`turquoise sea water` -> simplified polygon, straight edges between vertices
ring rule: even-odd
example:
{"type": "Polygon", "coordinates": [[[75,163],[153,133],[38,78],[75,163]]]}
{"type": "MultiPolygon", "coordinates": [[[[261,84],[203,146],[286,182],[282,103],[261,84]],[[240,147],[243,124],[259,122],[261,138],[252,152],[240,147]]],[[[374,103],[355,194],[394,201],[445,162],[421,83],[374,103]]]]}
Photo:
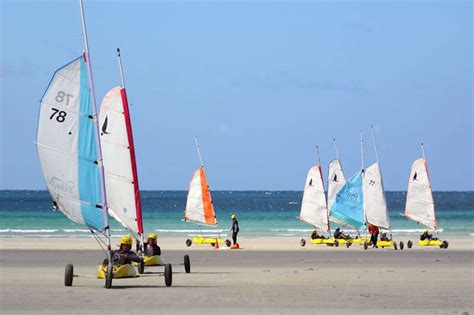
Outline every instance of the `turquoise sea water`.
{"type": "MultiPolygon", "coordinates": [[[[238,216],[242,236],[281,236],[285,237],[306,236],[311,231],[311,227],[297,219],[299,214],[302,191],[214,191],[212,194],[221,233],[226,233],[230,227],[230,214],[235,212],[238,216]]],[[[90,233],[87,227],[74,223],[66,218],[61,212],[52,210],[52,202],[47,191],[5,191],[0,191],[0,237],[89,237],[90,233]]],[[[186,195],[186,191],[142,191],[142,199],[145,233],[155,231],[162,236],[188,236],[200,233],[201,229],[204,234],[216,234],[217,229],[210,227],[200,227],[194,224],[182,221],[186,195]]],[[[435,192],[436,213],[440,231],[446,234],[474,237],[474,192],[435,192]]],[[[419,234],[424,228],[403,217],[406,192],[387,192],[387,199],[393,235],[419,234]]],[[[111,219],[112,235],[127,233],[120,225],[111,219]]]]}

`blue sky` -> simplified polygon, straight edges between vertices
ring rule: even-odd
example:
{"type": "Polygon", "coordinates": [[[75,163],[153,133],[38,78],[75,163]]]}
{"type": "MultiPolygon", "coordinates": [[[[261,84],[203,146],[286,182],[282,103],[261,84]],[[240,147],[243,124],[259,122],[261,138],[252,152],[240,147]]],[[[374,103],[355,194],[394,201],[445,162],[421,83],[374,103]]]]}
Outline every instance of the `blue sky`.
{"type": "MultiPolygon", "coordinates": [[[[85,5],[98,103],[107,90],[119,84],[120,79],[115,57],[115,47],[121,47],[132,116],[141,189],[186,190],[192,171],[200,164],[194,145],[194,136],[199,135],[211,189],[302,190],[308,167],[316,162],[315,145],[319,143],[324,170],[334,155],[331,139],[336,137],[347,177],[356,172],[360,164],[359,129],[364,129],[366,137],[366,165],[374,161],[369,125],[375,126],[386,190],[405,190],[412,161],[420,156],[419,142],[425,143],[434,190],[473,190],[473,122],[472,1],[386,1],[243,2],[215,1],[210,2],[86,1],[85,5]]],[[[0,189],[45,189],[34,143],[39,101],[54,70],[79,55],[83,50],[77,1],[1,1],[1,172],[0,189]]]]}

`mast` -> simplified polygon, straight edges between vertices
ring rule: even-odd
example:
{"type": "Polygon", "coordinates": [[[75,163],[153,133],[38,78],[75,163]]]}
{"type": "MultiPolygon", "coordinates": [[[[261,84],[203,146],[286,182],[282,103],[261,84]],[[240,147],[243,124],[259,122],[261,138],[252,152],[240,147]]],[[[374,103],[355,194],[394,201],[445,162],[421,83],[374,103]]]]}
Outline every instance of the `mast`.
{"type": "Polygon", "coordinates": [[[120,48],[117,48],[117,56],[119,65],[121,81],[121,85],[124,89],[125,87],[125,83],[123,69],[122,63],[121,59],[120,48]]]}
{"type": "Polygon", "coordinates": [[[363,130],[360,130],[360,140],[361,156],[361,171],[364,172],[364,155],[363,138],[363,130]]]}
{"type": "Polygon", "coordinates": [[[104,230],[106,234],[108,241],[108,252],[109,264],[111,264],[111,245],[109,225],[108,210],[104,175],[104,171],[102,153],[100,138],[99,128],[98,124],[97,109],[96,100],[94,88],[92,71],[90,54],[88,40],[87,31],[84,12],[83,1],[79,0],[80,12],[81,14],[82,30],[85,48],[84,56],[86,60],[87,69],[89,78],[90,94],[92,100],[93,116],[94,122],[96,143],[98,155],[98,162],[99,177],[101,188],[101,198],[103,211],[104,223],[104,230]]]}
{"type": "Polygon", "coordinates": [[[132,171],[132,175],[134,188],[134,193],[137,219],[138,231],[142,245],[143,245],[144,241],[143,228],[143,224],[140,193],[138,179],[138,173],[136,165],[136,161],[134,145],[133,135],[129,110],[127,93],[126,92],[124,76],[123,67],[121,59],[121,54],[119,48],[117,48],[117,57],[119,66],[121,81],[122,90],[121,91],[122,101],[124,112],[125,122],[127,131],[127,135],[129,146],[130,155],[132,171]]]}
{"type": "Polygon", "coordinates": [[[333,143],[336,155],[336,157],[339,161],[340,159],[339,153],[338,151],[335,138],[333,138],[333,143]]]}
{"type": "Polygon", "coordinates": [[[320,159],[320,154],[319,147],[320,146],[316,145],[317,154],[318,158],[318,166],[322,165],[321,164],[320,159]]]}
{"type": "Polygon", "coordinates": [[[424,143],[421,143],[421,147],[423,159],[426,161],[424,147],[424,143]]]}
{"type": "Polygon", "coordinates": [[[195,138],[195,142],[197,149],[200,161],[201,167],[204,167],[203,161],[200,148],[197,136],[195,138]]]}
{"type": "MultiPolygon", "coordinates": [[[[379,159],[377,147],[374,130],[373,125],[370,126],[371,130],[372,137],[373,143],[373,145],[375,153],[377,164],[380,175],[381,185],[382,188],[384,188],[383,181],[383,179],[380,162],[379,159]]],[[[383,195],[385,203],[386,203],[386,198],[384,189],[383,190],[383,195]]],[[[392,235],[391,231],[391,227],[389,224],[389,229],[390,235],[392,235]]],[[[389,218],[388,211],[388,207],[386,212],[387,218],[389,218]]]]}

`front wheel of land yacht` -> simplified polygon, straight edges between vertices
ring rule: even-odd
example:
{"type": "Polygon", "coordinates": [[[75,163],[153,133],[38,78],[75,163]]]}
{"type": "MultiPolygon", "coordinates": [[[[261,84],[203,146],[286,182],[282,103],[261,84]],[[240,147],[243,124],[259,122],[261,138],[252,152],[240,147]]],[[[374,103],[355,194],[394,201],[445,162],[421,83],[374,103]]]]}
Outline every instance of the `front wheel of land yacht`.
{"type": "Polygon", "coordinates": [[[191,239],[187,239],[186,242],[186,246],[189,247],[192,245],[192,240],[191,239]]]}
{"type": "Polygon", "coordinates": [[[349,242],[348,243],[347,241],[346,246],[348,249],[351,245],[351,243],[349,242]]]}
{"type": "Polygon", "coordinates": [[[228,239],[225,240],[225,245],[228,247],[230,247],[232,244],[230,240],[228,239]]]}
{"type": "Polygon", "coordinates": [[[109,289],[110,288],[112,287],[113,269],[113,268],[112,264],[108,264],[106,273],[105,282],[105,288],[109,289]]]}
{"type": "Polygon", "coordinates": [[[393,242],[393,246],[395,250],[398,250],[398,247],[396,242],[394,240],[393,242]]]}
{"type": "Polygon", "coordinates": [[[186,273],[190,273],[191,269],[190,259],[188,255],[184,255],[184,261],[185,271],[186,273]]]}
{"type": "Polygon", "coordinates": [[[411,249],[413,244],[411,240],[410,239],[407,243],[408,250],[409,249],[411,249]]]}
{"type": "Polygon", "coordinates": [[[170,264],[165,264],[165,268],[164,272],[165,282],[166,286],[168,287],[172,285],[172,265],[170,264]]]}
{"type": "Polygon", "coordinates": [[[335,247],[338,247],[339,245],[338,239],[337,241],[336,239],[334,243],[335,247]]]}
{"type": "Polygon", "coordinates": [[[73,265],[71,264],[67,264],[65,268],[65,275],[64,282],[65,286],[72,286],[73,280],[73,265]]]}
{"type": "Polygon", "coordinates": [[[303,247],[306,245],[306,241],[303,237],[300,241],[300,246],[303,247]]]}
{"type": "Polygon", "coordinates": [[[404,246],[404,242],[402,241],[401,240],[399,244],[400,250],[403,250],[404,246]]]}
{"type": "Polygon", "coordinates": [[[447,249],[449,245],[450,244],[446,241],[443,241],[441,245],[440,246],[439,244],[440,248],[445,249],[447,249]]]}
{"type": "Polygon", "coordinates": [[[140,263],[139,261],[138,268],[138,272],[139,274],[143,274],[144,272],[145,265],[143,259],[140,263]]]}
{"type": "Polygon", "coordinates": [[[368,243],[366,240],[364,243],[364,249],[367,250],[368,248],[368,243]]]}

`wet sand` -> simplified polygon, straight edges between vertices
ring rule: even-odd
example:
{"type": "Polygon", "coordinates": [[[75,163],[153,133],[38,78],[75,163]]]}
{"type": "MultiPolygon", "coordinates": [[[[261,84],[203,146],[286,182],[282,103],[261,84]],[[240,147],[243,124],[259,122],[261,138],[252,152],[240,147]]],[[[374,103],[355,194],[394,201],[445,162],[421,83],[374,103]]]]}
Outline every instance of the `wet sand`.
{"type": "Polygon", "coordinates": [[[448,249],[414,247],[410,250],[376,249],[365,250],[360,246],[333,248],[325,246],[299,246],[296,238],[242,238],[243,250],[214,250],[208,245],[185,247],[183,238],[161,238],[165,261],[173,264],[173,287],[165,287],[162,267],[146,268],[146,274],[136,279],[114,279],[113,289],[103,289],[104,281],[94,278],[97,265],[104,257],[93,239],[50,239],[46,240],[24,239],[0,239],[1,313],[87,313],[142,314],[146,311],[157,313],[213,314],[222,313],[306,314],[310,313],[325,314],[403,314],[424,313],[453,314],[474,313],[474,240],[469,238],[452,240],[448,249]],[[72,287],[64,287],[64,265],[72,262],[77,276],[72,287]],[[192,267],[191,274],[185,274],[182,264],[183,254],[190,254],[192,267]]]}

